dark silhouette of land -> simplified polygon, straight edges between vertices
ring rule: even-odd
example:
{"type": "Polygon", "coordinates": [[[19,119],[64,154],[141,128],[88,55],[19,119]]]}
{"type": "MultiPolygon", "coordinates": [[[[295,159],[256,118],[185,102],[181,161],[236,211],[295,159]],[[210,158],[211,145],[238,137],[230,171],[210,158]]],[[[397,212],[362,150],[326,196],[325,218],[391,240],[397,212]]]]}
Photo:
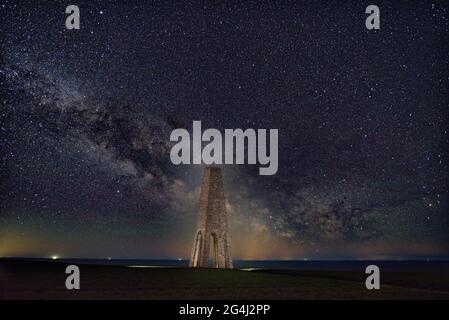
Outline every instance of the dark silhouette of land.
{"type": "Polygon", "coordinates": [[[0,259],[0,299],[449,299],[449,271],[440,270],[420,272],[414,271],[389,271],[381,272],[381,289],[368,291],[365,287],[365,273],[353,271],[305,270],[255,270],[251,271],[216,269],[197,269],[177,267],[133,267],[113,265],[99,265],[79,264],[81,275],[81,290],[66,290],[65,285],[65,267],[70,264],[60,261],[26,261],[6,259],[0,259]]]}

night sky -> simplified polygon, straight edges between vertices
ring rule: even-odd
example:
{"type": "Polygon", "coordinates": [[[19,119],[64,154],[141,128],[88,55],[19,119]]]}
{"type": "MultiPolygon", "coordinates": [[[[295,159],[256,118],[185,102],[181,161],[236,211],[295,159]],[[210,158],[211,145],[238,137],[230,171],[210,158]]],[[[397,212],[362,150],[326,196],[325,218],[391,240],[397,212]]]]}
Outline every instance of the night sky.
{"type": "Polygon", "coordinates": [[[126,1],[50,1],[2,1],[0,7],[1,26],[0,197],[0,256],[131,258],[188,258],[193,240],[202,170],[202,165],[174,166],[170,161],[170,132],[177,127],[191,130],[193,120],[201,120],[204,128],[279,129],[279,170],[274,176],[259,176],[257,165],[225,165],[223,170],[233,257],[245,259],[404,259],[449,257],[448,163],[449,75],[449,6],[448,2],[404,1],[352,1],[214,2],[162,1],[158,3],[126,1]],[[81,30],[65,29],[65,6],[76,3],[81,10],[81,30]],[[381,30],[367,30],[365,8],[372,3],[380,7],[381,30]]]}

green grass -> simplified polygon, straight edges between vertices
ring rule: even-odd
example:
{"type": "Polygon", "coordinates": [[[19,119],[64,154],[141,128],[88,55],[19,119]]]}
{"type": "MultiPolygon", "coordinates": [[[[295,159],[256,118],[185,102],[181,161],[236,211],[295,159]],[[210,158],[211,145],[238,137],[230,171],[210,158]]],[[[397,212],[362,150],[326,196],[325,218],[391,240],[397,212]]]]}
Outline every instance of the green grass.
{"type": "Polygon", "coordinates": [[[36,299],[449,299],[449,290],[442,286],[438,286],[438,276],[428,273],[411,274],[407,273],[381,274],[381,290],[366,290],[364,283],[365,275],[356,272],[298,271],[283,273],[279,271],[255,271],[173,268],[134,268],[119,266],[102,266],[80,265],[81,273],[81,290],[66,290],[64,285],[65,277],[65,264],[59,263],[17,263],[0,264],[0,281],[3,287],[0,293],[0,298],[7,299],[13,298],[36,299]]]}

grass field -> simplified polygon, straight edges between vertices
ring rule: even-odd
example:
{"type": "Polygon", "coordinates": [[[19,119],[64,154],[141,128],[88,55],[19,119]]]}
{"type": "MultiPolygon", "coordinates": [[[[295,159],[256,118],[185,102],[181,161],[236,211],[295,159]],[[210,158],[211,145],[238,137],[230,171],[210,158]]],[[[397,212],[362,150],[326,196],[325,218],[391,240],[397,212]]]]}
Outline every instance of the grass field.
{"type": "Polygon", "coordinates": [[[449,278],[447,273],[417,272],[381,272],[381,289],[368,291],[364,286],[365,273],[350,271],[317,271],[273,270],[253,271],[179,268],[148,268],[117,266],[80,265],[81,277],[81,290],[65,290],[65,270],[66,264],[53,262],[0,261],[0,299],[449,299],[449,278]]]}

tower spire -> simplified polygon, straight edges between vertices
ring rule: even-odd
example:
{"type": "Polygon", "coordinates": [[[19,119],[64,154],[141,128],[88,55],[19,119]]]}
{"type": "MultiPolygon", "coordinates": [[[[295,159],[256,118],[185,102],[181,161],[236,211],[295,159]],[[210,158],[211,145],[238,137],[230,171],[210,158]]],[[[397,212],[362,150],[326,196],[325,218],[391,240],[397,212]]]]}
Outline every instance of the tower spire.
{"type": "Polygon", "coordinates": [[[209,258],[210,252],[214,263],[213,268],[233,268],[233,264],[231,259],[227,217],[221,169],[217,167],[206,167],[204,171],[201,190],[197,224],[192,250],[190,262],[190,267],[208,267],[209,258]]]}

